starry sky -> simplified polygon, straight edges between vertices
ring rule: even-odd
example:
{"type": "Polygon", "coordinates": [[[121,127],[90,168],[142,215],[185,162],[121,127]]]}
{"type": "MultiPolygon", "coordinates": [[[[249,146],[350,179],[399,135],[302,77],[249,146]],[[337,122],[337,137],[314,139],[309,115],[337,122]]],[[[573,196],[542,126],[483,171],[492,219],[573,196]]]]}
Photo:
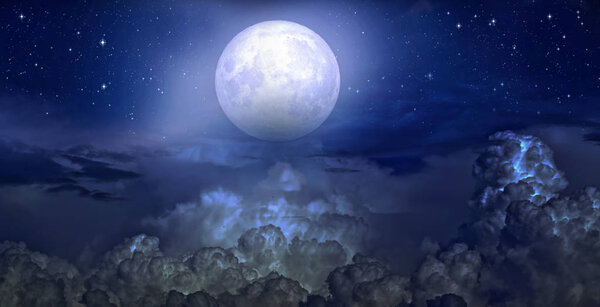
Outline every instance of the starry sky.
{"type": "Polygon", "coordinates": [[[2,4],[2,92],[4,108],[10,114],[4,122],[6,126],[58,126],[67,130],[118,133],[133,139],[179,137],[184,130],[194,137],[199,132],[214,135],[224,127],[223,136],[241,138],[241,134],[227,123],[202,124],[211,118],[226,121],[213,106],[216,99],[212,78],[218,57],[224,46],[238,31],[254,23],[270,19],[286,19],[307,25],[323,36],[335,52],[341,67],[342,81],[338,107],[329,122],[317,135],[353,152],[378,151],[398,137],[409,146],[458,141],[471,137],[479,137],[499,129],[550,123],[593,125],[596,115],[589,111],[600,88],[600,70],[594,59],[598,57],[598,6],[590,2],[523,1],[477,4],[418,1],[380,2],[257,2],[250,5],[240,2],[150,1],[143,4],[132,2],[91,2],[76,6],[67,3],[9,2],[2,4]],[[343,135],[364,135],[363,140],[347,139],[343,135]],[[181,113],[191,114],[186,123],[181,121],[181,113]]]}
{"type": "Polygon", "coordinates": [[[290,198],[300,202],[327,194],[327,188],[350,192],[356,183],[365,190],[349,199],[371,204],[364,216],[381,233],[400,233],[380,238],[380,245],[369,247],[372,253],[386,259],[404,256],[405,264],[394,264],[398,270],[410,271],[420,254],[401,253],[397,250],[416,250],[425,236],[448,241],[468,215],[466,204],[474,191],[471,167],[477,154],[492,133],[508,129],[536,134],[555,147],[557,163],[569,176],[575,188],[600,181],[597,174],[600,115],[600,3],[591,0],[465,1],[194,1],[142,1],[1,1],[0,11],[0,239],[22,241],[39,250],[71,259],[85,265],[124,237],[143,232],[159,235],[174,252],[206,241],[181,242],[147,222],[208,191],[221,188],[260,202],[268,192],[257,192],[257,184],[289,166],[303,175],[311,188],[290,198]],[[341,90],[335,110],[322,126],[310,134],[293,142],[271,143],[256,140],[235,128],[219,107],[214,88],[214,75],[217,61],[226,44],[240,31],[258,22],[277,19],[293,21],[309,27],[323,37],[337,57],[341,75],[341,90]]]}

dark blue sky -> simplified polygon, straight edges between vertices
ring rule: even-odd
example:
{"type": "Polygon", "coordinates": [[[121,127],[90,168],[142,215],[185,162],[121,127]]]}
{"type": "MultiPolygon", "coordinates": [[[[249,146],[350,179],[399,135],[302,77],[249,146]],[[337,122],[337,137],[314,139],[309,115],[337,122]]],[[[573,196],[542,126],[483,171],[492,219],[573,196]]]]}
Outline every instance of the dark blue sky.
{"type": "MultiPolygon", "coordinates": [[[[406,214],[401,234],[381,240],[385,246],[399,244],[416,249],[425,235],[446,241],[466,218],[467,202],[473,192],[471,165],[490,133],[507,129],[536,133],[555,146],[557,161],[578,186],[599,181],[596,170],[573,162],[579,160],[598,166],[595,142],[600,141],[596,129],[600,123],[600,5],[595,1],[418,1],[101,1],[1,1],[0,10],[0,239],[23,240],[39,249],[81,260],[82,250],[101,251],[126,236],[151,231],[143,221],[219,187],[260,202],[268,193],[256,195],[256,184],[269,176],[269,170],[284,161],[308,178],[308,188],[292,198],[300,203],[338,193],[349,193],[348,201],[363,204],[374,214],[406,214]],[[226,44],[239,32],[254,23],[281,18],[303,24],[323,36],[337,56],[341,74],[341,89],[336,108],[320,129],[294,142],[268,143],[247,136],[230,123],[218,105],[213,83],[216,63],[226,44]]],[[[380,227],[397,227],[390,217],[374,216],[370,221],[384,220],[380,227]]]]}
{"type": "Polygon", "coordinates": [[[2,44],[2,103],[7,117],[2,126],[59,126],[67,133],[72,130],[112,134],[134,134],[137,139],[147,136],[176,138],[197,136],[247,138],[229,123],[217,106],[213,77],[217,59],[225,45],[235,34],[251,24],[270,19],[287,19],[307,25],[324,37],[338,57],[342,76],[341,92],[336,110],[325,125],[310,137],[324,140],[334,148],[357,152],[394,151],[399,138],[406,147],[461,141],[471,137],[481,138],[498,129],[519,128],[540,124],[575,124],[594,125],[598,121],[595,102],[600,93],[599,40],[600,21],[596,17],[600,9],[590,1],[487,2],[483,4],[449,3],[433,1],[367,2],[227,2],[223,3],[188,1],[107,2],[97,1],[82,4],[11,1],[2,3],[0,40],[2,44]]]}

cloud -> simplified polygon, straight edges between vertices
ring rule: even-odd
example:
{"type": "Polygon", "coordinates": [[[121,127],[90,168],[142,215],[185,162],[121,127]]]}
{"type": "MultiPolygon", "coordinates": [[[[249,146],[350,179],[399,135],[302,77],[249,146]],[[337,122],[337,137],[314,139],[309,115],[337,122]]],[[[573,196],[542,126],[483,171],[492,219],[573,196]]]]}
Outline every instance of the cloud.
{"type": "Polygon", "coordinates": [[[65,305],[69,302],[76,302],[83,289],[80,283],[80,273],[75,267],[64,260],[28,250],[24,243],[4,242],[0,244],[0,300],[0,305],[7,306],[56,306],[65,305]]]}
{"type": "Polygon", "coordinates": [[[334,268],[347,262],[348,257],[342,245],[336,241],[319,242],[314,239],[304,241],[295,236],[290,243],[278,227],[269,225],[251,229],[244,233],[238,240],[238,244],[235,250],[237,257],[249,266],[255,268],[262,277],[272,271],[276,271],[300,282],[303,287],[310,291],[317,293],[327,293],[324,283],[327,274],[334,268]]]}
{"type": "Polygon", "coordinates": [[[232,246],[235,242],[235,238],[249,228],[258,227],[262,225],[271,224],[281,227],[286,236],[291,237],[298,236],[303,239],[336,240],[347,243],[347,247],[357,250],[361,247],[368,236],[368,227],[364,220],[358,217],[336,213],[327,209],[336,208],[334,204],[322,201],[311,202],[303,206],[293,204],[282,198],[264,203],[254,203],[246,202],[238,196],[230,192],[219,190],[202,194],[200,201],[186,204],[180,204],[167,214],[156,219],[145,219],[145,225],[156,227],[163,236],[169,239],[173,248],[180,251],[193,246],[213,245],[226,246],[232,246]]]}
{"type": "Polygon", "coordinates": [[[73,179],[68,178],[68,169],[52,160],[52,155],[46,151],[41,149],[28,146],[22,143],[16,142],[6,139],[0,139],[0,162],[3,170],[0,174],[0,185],[48,184],[67,183],[73,183],[73,179]]]}
{"type": "Polygon", "coordinates": [[[521,133],[539,136],[544,142],[553,149],[557,167],[563,171],[569,180],[569,184],[566,189],[570,193],[589,185],[600,186],[600,177],[597,176],[598,170],[594,167],[589,167],[598,163],[596,159],[600,156],[600,148],[593,137],[595,129],[591,128],[571,127],[541,126],[543,127],[533,127],[521,133]]]}
{"type": "Polygon", "coordinates": [[[336,269],[330,273],[327,279],[328,285],[332,296],[331,301],[335,304],[339,304],[343,306],[394,306],[411,301],[410,282],[408,278],[395,275],[391,272],[387,266],[374,259],[357,254],[353,259],[353,263],[336,269]]]}
{"type": "Polygon", "coordinates": [[[196,306],[201,307],[218,307],[219,305],[217,300],[209,294],[203,291],[196,292],[185,295],[175,290],[171,290],[168,295],[165,306],[168,307],[196,306]]]}
{"type": "Polygon", "coordinates": [[[481,255],[476,251],[470,250],[466,244],[460,243],[451,245],[449,248],[439,253],[436,257],[429,254],[414,276],[415,278],[415,300],[421,302],[450,293],[462,296],[466,298],[470,305],[478,306],[485,305],[485,299],[482,298],[482,294],[478,293],[479,277],[482,264],[481,255]]]}
{"type": "MultiPolygon", "coordinates": [[[[520,135],[510,132],[500,132],[491,136],[490,140],[495,144],[488,147],[486,151],[476,160],[473,170],[474,176],[478,179],[479,187],[476,198],[472,203],[479,218],[471,224],[471,234],[475,241],[474,243],[494,249],[502,229],[505,225],[506,209],[513,201],[529,201],[539,206],[555,196],[568,185],[562,172],[557,169],[554,163],[552,151],[537,137],[520,135]]],[[[468,226],[462,230],[468,232],[468,226]]]]}
{"type": "Polygon", "coordinates": [[[51,150],[32,146],[6,138],[0,138],[0,166],[3,170],[0,176],[0,186],[42,185],[48,188],[44,190],[50,193],[73,192],[82,197],[88,197],[100,201],[107,201],[121,199],[109,192],[86,188],[84,180],[91,180],[96,183],[110,183],[125,180],[138,178],[142,175],[135,172],[116,168],[111,164],[102,160],[94,160],[90,158],[131,162],[132,157],[123,153],[96,150],[90,146],[85,146],[70,148],[65,151],[57,150],[51,150]]]}
{"type": "Polygon", "coordinates": [[[98,159],[107,161],[125,163],[136,161],[136,157],[128,153],[121,152],[117,152],[106,150],[100,150],[91,145],[79,145],[68,148],[64,151],[71,157],[84,157],[88,159],[98,159]]]}
{"type": "Polygon", "coordinates": [[[23,244],[4,242],[0,247],[0,305],[45,304],[97,304],[101,306],[176,306],[197,304],[207,306],[301,305],[310,306],[336,305],[351,306],[593,306],[600,304],[600,264],[595,260],[600,252],[600,189],[590,187],[566,193],[566,180],[554,163],[552,151],[538,138],[503,131],[490,137],[491,144],[475,162],[474,173],[479,185],[471,203],[472,219],[461,228],[460,235],[447,245],[426,240],[422,249],[428,254],[410,275],[399,275],[380,260],[357,253],[349,263],[350,246],[362,246],[346,235],[360,229],[360,212],[353,206],[331,203],[332,199],[294,203],[311,183],[310,177],[283,163],[275,165],[264,180],[258,181],[248,198],[220,189],[204,193],[199,201],[178,205],[159,219],[149,218],[148,222],[164,232],[168,240],[196,240],[197,249],[166,253],[159,246],[159,238],[147,235],[138,235],[125,240],[104,255],[98,265],[87,270],[80,270],[66,261],[28,250],[23,244]],[[256,202],[268,190],[276,194],[276,201],[269,203],[256,202]],[[302,222],[290,221],[289,217],[300,214],[305,218],[302,222]],[[341,209],[357,215],[343,215],[341,209]]]}
{"type": "Polygon", "coordinates": [[[599,251],[597,238],[600,231],[600,194],[596,188],[588,187],[570,194],[564,192],[566,181],[554,163],[551,150],[537,138],[508,132],[494,134],[490,139],[495,144],[487,148],[477,161],[473,172],[482,185],[473,201],[475,219],[464,227],[460,239],[469,243],[456,243],[429,256],[417,271],[417,280],[422,292],[416,291],[417,301],[445,293],[453,293],[462,296],[469,305],[587,306],[600,304],[600,285],[597,281],[600,274],[600,266],[592,260],[599,251]]]}
{"type": "Polygon", "coordinates": [[[298,304],[305,301],[308,294],[307,290],[303,289],[297,281],[284,277],[274,272],[253,282],[239,291],[240,293],[236,295],[225,293],[219,296],[219,303],[224,306],[238,306],[242,307],[263,306],[298,306],[298,304]]]}
{"type": "Polygon", "coordinates": [[[179,204],[159,217],[146,217],[143,224],[156,230],[166,241],[167,249],[181,252],[191,247],[210,246],[234,246],[238,237],[248,229],[270,224],[280,227],[284,236],[291,238],[298,237],[304,240],[316,239],[320,242],[335,240],[342,244],[351,255],[364,247],[370,235],[367,223],[359,214],[360,206],[352,204],[342,195],[333,194],[324,199],[312,189],[306,187],[306,177],[286,163],[278,162],[269,169],[267,178],[257,183],[245,197],[221,188],[203,193],[197,200],[179,204]]]}
{"type": "Polygon", "coordinates": [[[304,241],[296,238],[289,243],[278,227],[269,225],[254,229],[250,229],[240,237],[238,245],[233,248],[207,247],[175,256],[166,255],[160,250],[158,238],[145,235],[140,235],[127,239],[105,254],[99,266],[83,274],[65,261],[27,250],[24,245],[8,242],[0,245],[0,278],[5,281],[0,287],[0,293],[4,292],[11,295],[3,295],[0,299],[2,305],[23,304],[41,295],[49,304],[84,302],[99,304],[114,304],[120,306],[160,306],[166,302],[200,300],[210,304],[216,296],[221,303],[248,306],[270,302],[280,302],[285,305],[293,305],[305,300],[309,290],[322,288],[327,274],[334,268],[345,263],[347,257],[343,248],[335,241],[322,242],[304,241]],[[31,290],[32,279],[44,283],[31,290]],[[25,294],[19,294],[23,291],[30,291],[25,294]]]}
{"type": "Polygon", "coordinates": [[[104,201],[118,200],[122,200],[122,198],[114,196],[110,193],[94,190],[90,190],[82,186],[73,184],[63,184],[46,189],[45,191],[49,193],[56,193],[66,191],[70,191],[77,192],[78,195],[84,197],[89,197],[95,200],[104,201]]]}
{"type": "Polygon", "coordinates": [[[279,190],[287,192],[300,191],[302,187],[306,181],[305,177],[300,173],[292,168],[292,166],[288,163],[278,162],[269,169],[267,179],[260,183],[261,188],[269,190],[279,190]]]}
{"type": "Polygon", "coordinates": [[[248,281],[259,277],[255,271],[239,263],[238,259],[230,251],[220,248],[203,248],[192,253],[173,257],[164,255],[159,248],[159,242],[158,238],[140,235],[135,237],[128,239],[105,254],[104,259],[100,266],[86,281],[88,290],[100,290],[106,293],[113,302],[128,305],[160,305],[164,300],[169,290],[176,290],[183,293],[190,293],[204,290],[210,293],[217,294],[227,290],[232,291],[248,283],[248,281]]]}
{"type": "Polygon", "coordinates": [[[436,297],[436,298],[429,300],[427,300],[427,306],[430,307],[467,307],[467,304],[463,298],[454,294],[444,294],[444,295],[436,297]]]}

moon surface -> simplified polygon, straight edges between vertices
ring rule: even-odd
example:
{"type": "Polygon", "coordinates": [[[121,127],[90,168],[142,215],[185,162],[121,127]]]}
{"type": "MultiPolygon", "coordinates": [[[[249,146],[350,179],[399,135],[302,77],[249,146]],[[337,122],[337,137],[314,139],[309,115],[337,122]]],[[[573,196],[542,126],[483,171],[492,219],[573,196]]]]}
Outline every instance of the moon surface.
{"type": "Polygon", "coordinates": [[[338,64],[334,54],[325,41],[317,34],[308,28],[293,22],[276,20],[258,23],[245,29],[234,37],[224,50],[218,62],[215,77],[216,92],[221,107],[229,119],[240,129],[250,135],[263,140],[272,141],[284,141],[296,139],[305,135],[319,127],[331,113],[337,101],[340,85],[340,76],[338,64]]]}

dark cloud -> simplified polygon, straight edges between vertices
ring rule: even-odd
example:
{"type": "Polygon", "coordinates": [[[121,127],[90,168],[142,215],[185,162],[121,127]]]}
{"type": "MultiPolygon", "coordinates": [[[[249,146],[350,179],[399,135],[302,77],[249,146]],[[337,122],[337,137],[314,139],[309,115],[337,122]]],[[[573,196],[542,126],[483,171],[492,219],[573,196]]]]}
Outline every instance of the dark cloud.
{"type": "Polygon", "coordinates": [[[600,302],[597,279],[600,273],[598,263],[592,260],[597,248],[596,238],[599,232],[600,194],[596,188],[590,187],[571,193],[561,193],[566,187],[566,180],[554,164],[552,151],[537,138],[505,132],[490,137],[494,143],[476,160],[475,175],[480,179],[481,187],[472,204],[475,211],[474,220],[463,227],[460,239],[468,243],[457,243],[431,254],[418,270],[418,283],[423,292],[417,292],[416,296],[430,296],[452,293],[462,296],[469,305],[586,306],[594,306],[600,302]]]}
{"type": "Polygon", "coordinates": [[[140,177],[140,175],[134,172],[118,169],[113,168],[105,166],[84,166],[80,171],[73,173],[73,176],[78,177],[89,178],[101,182],[111,182],[126,179],[132,179],[140,177]]]}
{"type": "Polygon", "coordinates": [[[32,248],[66,258],[87,268],[100,258],[102,252],[126,236],[142,232],[160,237],[165,251],[170,254],[181,253],[205,246],[231,247],[237,245],[237,238],[248,229],[270,224],[280,227],[285,236],[292,240],[295,235],[306,242],[315,239],[319,242],[334,240],[340,243],[348,257],[357,252],[372,253],[388,261],[394,260],[393,267],[408,273],[419,259],[419,243],[425,236],[444,241],[464,218],[459,211],[449,209],[456,204],[460,207],[471,192],[471,177],[468,170],[472,154],[463,152],[458,155],[425,157],[426,167],[419,173],[396,174],[391,167],[384,167],[368,157],[340,156],[319,156],[307,157],[306,152],[318,152],[320,144],[285,145],[202,141],[195,145],[141,148],[135,148],[126,153],[136,157],[133,161],[123,164],[104,158],[87,157],[84,151],[45,150],[76,182],[60,184],[24,185],[7,187],[0,191],[0,229],[5,239],[26,241],[32,248]],[[88,166],[120,169],[144,175],[136,179],[105,182],[93,178],[74,176],[88,166]],[[443,189],[436,195],[427,192],[449,176],[455,178],[456,186],[452,189],[443,189]],[[329,168],[352,169],[352,172],[328,172],[329,168]],[[29,231],[34,228],[48,234],[44,238],[29,231]],[[425,212],[434,212],[438,217],[434,222],[425,212]],[[248,152],[262,159],[247,159],[248,152]],[[96,200],[111,201],[108,206],[96,200]],[[422,230],[421,225],[430,225],[427,230],[422,230]],[[282,156],[288,157],[285,162],[278,159],[282,156]],[[389,219],[385,213],[394,212],[389,219]]]}
{"type": "Polygon", "coordinates": [[[327,279],[332,303],[344,306],[394,306],[404,303],[410,303],[412,295],[409,289],[410,285],[409,278],[398,276],[392,273],[386,265],[374,259],[357,254],[353,258],[352,264],[337,268],[329,274],[327,279]]]}
{"type": "Polygon", "coordinates": [[[273,271],[279,271],[286,275],[303,281],[306,288],[316,276],[319,283],[324,283],[327,273],[347,260],[345,253],[337,242],[321,243],[294,239],[289,245],[279,229],[273,226],[265,226],[258,229],[251,229],[240,238],[238,246],[230,249],[208,247],[177,256],[166,256],[159,248],[159,239],[142,234],[128,239],[105,254],[101,263],[88,273],[80,273],[76,268],[65,261],[28,250],[25,245],[8,242],[0,244],[0,276],[4,282],[0,284],[0,298],[2,305],[37,303],[60,304],[71,304],[81,301],[90,304],[128,306],[161,306],[166,302],[170,304],[193,302],[211,305],[215,303],[214,297],[218,297],[220,303],[226,306],[249,306],[264,305],[293,306],[306,299],[308,292],[299,281],[283,276],[273,271]],[[39,278],[41,284],[32,289],[31,283],[39,278]],[[36,301],[35,295],[44,297],[36,301]]]}
{"type": "MultiPolygon", "coordinates": [[[[593,186],[567,193],[565,175],[556,167],[551,149],[538,138],[503,131],[490,137],[491,145],[483,151],[475,163],[473,171],[478,184],[471,202],[471,218],[449,245],[426,239],[420,246],[424,257],[410,274],[400,274],[384,261],[358,253],[350,260],[351,251],[369,250],[368,245],[358,244],[343,233],[359,234],[361,220],[374,222],[375,218],[338,198],[338,203],[295,203],[294,193],[310,192],[311,178],[285,163],[275,164],[262,181],[258,181],[246,198],[220,189],[205,194],[196,202],[178,205],[160,218],[149,218],[147,222],[161,228],[166,239],[187,238],[198,242],[183,244],[197,248],[168,253],[160,249],[158,237],[142,234],[127,239],[103,255],[93,267],[79,269],[66,261],[29,250],[22,244],[6,242],[0,246],[0,305],[42,304],[53,305],[84,303],[99,306],[253,306],[257,305],[304,306],[595,306],[600,303],[600,266],[595,259],[600,250],[600,191],[593,186]],[[259,201],[270,192],[281,197],[277,206],[253,207],[248,200],[259,201]],[[292,217],[305,217],[298,225],[292,217]],[[334,211],[343,209],[346,215],[334,211]]],[[[334,163],[355,166],[363,172],[373,172],[361,162],[350,160],[334,163]]],[[[87,193],[75,185],[61,188],[87,193]]],[[[403,215],[389,215],[398,224],[403,215]]],[[[378,225],[374,230],[385,230],[385,226],[378,225]]]]}
{"type": "Polygon", "coordinates": [[[425,162],[422,157],[382,157],[373,159],[383,166],[394,168],[394,174],[400,175],[401,174],[406,174],[415,173],[420,171],[427,166],[425,162]]]}
{"type": "Polygon", "coordinates": [[[335,173],[351,173],[360,172],[360,170],[344,168],[326,168],[324,169],[326,172],[335,173]]]}
{"type": "Polygon", "coordinates": [[[68,176],[69,169],[59,164],[52,160],[52,154],[41,149],[28,146],[24,144],[6,139],[0,139],[0,163],[2,170],[0,173],[0,185],[50,184],[71,183],[76,182],[68,176]]]}
{"type": "Polygon", "coordinates": [[[135,161],[136,157],[128,153],[116,152],[105,150],[100,150],[96,148],[91,145],[79,145],[67,149],[65,152],[70,155],[75,155],[81,157],[85,157],[89,159],[103,159],[111,161],[125,163],[135,161]]]}
{"type": "Polygon", "coordinates": [[[64,184],[48,188],[44,191],[51,193],[56,193],[65,191],[69,191],[76,192],[80,196],[85,197],[89,197],[96,200],[101,201],[122,200],[122,198],[113,195],[113,194],[105,192],[94,190],[90,190],[82,186],[74,184],[64,184]]]}
{"type": "Polygon", "coordinates": [[[597,145],[600,145],[600,133],[596,132],[591,132],[584,135],[584,139],[589,142],[591,142],[597,145]]]}
{"type": "Polygon", "coordinates": [[[0,304],[4,306],[63,306],[69,303],[77,302],[82,290],[79,271],[67,261],[28,250],[23,243],[3,242],[0,246],[0,304]]]}
{"type": "Polygon", "coordinates": [[[454,294],[444,294],[446,295],[439,296],[434,299],[428,300],[427,301],[427,307],[467,307],[467,304],[463,298],[454,294]]]}
{"type": "Polygon", "coordinates": [[[65,192],[72,191],[83,197],[90,197],[96,200],[103,201],[120,199],[120,197],[112,195],[112,193],[90,189],[84,186],[80,179],[88,179],[98,182],[108,183],[123,180],[139,178],[140,174],[134,172],[113,167],[110,163],[91,159],[94,158],[125,162],[130,162],[134,159],[127,154],[105,151],[97,151],[91,146],[74,147],[65,151],[57,150],[50,150],[32,146],[5,138],[1,138],[0,143],[0,166],[3,170],[0,174],[0,185],[10,185],[14,186],[25,185],[43,185],[48,187],[44,190],[50,193],[65,192]]]}
{"type": "Polygon", "coordinates": [[[291,307],[296,306],[300,303],[306,301],[308,293],[297,281],[284,277],[274,272],[253,282],[239,291],[240,293],[236,295],[225,293],[219,297],[219,304],[225,306],[238,306],[242,307],[263,306],[287,306],[291,307]]]}
{"type": "Polygon", "coordinates": [[[108,163],[97,161],[92,160],[78,156],[68,155],[63,155],[61,156],[65,158],[73,163],[86,167],[105,167],[109,165],[108,163]]]}

